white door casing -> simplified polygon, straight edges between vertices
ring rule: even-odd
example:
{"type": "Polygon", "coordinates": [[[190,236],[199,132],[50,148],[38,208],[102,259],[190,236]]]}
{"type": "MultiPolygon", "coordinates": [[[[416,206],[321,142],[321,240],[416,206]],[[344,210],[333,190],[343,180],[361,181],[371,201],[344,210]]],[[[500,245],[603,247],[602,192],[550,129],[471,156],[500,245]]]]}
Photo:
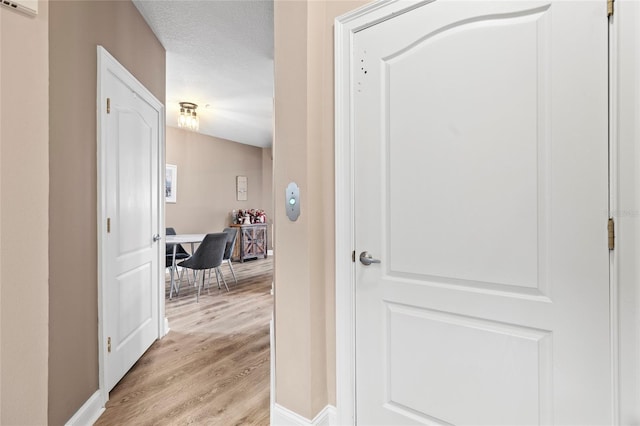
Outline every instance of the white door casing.
{"type": "Polygon", "coordinates": [[[618,392],[615,399],[620,411],[616,423],[622,425],[640,424],[640,336],[640,271],[638,259],[638,248],[640,244],[640,193],[639,189],[640,159],[638,155],[640,142],[640,26],[640,1],[616,1],[611,22],[610,43],[611,66],[610,73],[611,94],[610,105],[612,151],[611,149],[611,215],[615,220],[616,235],[615,248],[612,252],[612,291],[611,304],[612,308],[613,354],[614,363],[617,374],[615,385],[618,392]]]}
{"type": "Polygon", "coordinates": [[[108,393],[154,341],[164,334],[164,293],[160,291],[160,279],[164,264],[160,261],[164,254],[164,245],[153,235],[162,235],[163,211],[162,183],[163,176],[164,106],[104,49],[98,46],[98,177],[99,303],[99,325],[100,387],[105,403],[108,398],[108,393]]]}
{"type": "MultiPolygon", "coordinates": [[[[351,62],[351,82],[337,81],[337,93],[349,90],[354,122],[344,125],[337,114],[338,138],[350,138],[353,128],[355,202],[341,201],[346,192],[337,190],[338,206],[348,207],[356,220],[350,224],[337,219],[337,236],[341,227],[355,229],[356,256],[365,249],[383,261],[379,266],[348,265],[337,258],[338,283],[349,266],[355,274],[355,294],[337,298],[337,312],[340,317],[355,302],[356,328],[338,331],[338,346],[347,346],[357,334],[355,367],[338,362],[338,377],[357,371],[358,419],[362,424],[428,422],[437,424],[610,423],[612,418],[609,330],[609,255],[606,244],[607,196],[607,21],[598,2],[436,2],[386,20],[385,4],[370,10],[370,22],[353,32],[351,62]]],[[[344,387],[338,387],[338,402],[347,400],[344,387]]],[[[355,414],[340,412],[342,422],[355,414]]],[[[336,44],[347,42],[337,33],[336,44]]]]}

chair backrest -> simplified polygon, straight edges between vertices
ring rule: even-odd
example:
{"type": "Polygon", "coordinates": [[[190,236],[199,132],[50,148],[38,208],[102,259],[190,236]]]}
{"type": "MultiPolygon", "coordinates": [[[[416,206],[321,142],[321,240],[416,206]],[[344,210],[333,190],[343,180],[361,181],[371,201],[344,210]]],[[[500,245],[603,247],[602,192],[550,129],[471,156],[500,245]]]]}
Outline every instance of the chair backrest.
{"type": "Polygon", "coordinates": [[[234,249],[237,235],[237,230],[233,228],[226,228],[222,231],[227,234],[226,248],[224,254],[223,259],[226,260],[230,259],[234,249]]]}
{"type": "MultiPolygon", "coordinates": [[[[184,254],[185,255],[189,256],[189,253],[183,248],[181,244],[178,244],[176,248],[176,254],[177,258],[185,258],[184,254]]],[[[175,244],[166,244],[166,256],[168,257],[172,257],[173,249],[173,245],[175,244]]],[[[176,230],[172,227],[167,227],[166,230],[165,235],[176,235],[176,230]]]]}
{"type": "Polygon", "coordinates": [[[219,267],[222,263],[227,237],[227,233],[210,233],[212,234],[207,234],[192,256],[179,264],[179,266],[199,270],[215,268],[219,267]]]}

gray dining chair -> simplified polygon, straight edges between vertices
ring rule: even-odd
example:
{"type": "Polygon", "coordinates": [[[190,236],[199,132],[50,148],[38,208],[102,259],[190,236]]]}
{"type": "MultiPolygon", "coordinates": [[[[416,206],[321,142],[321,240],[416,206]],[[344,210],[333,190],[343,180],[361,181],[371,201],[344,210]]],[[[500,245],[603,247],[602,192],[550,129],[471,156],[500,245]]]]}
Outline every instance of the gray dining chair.
{"type": "MultiPolygon", "coordinates": [[[[165,267],[171,269],[171,275],[176,273],[173,256],[173,251],[175,245],[176,247],[175,262],[186,259],[191,256],[184,248],[181,244],[166,244],[166,260],[165,267]]],[[[176,230],[172,227],[167,227],[165,234],[168,235],[176,235],[176,230]]],[[[181,282],[181,279],[175,284],[175,293],[177,297],[179,290],[181,282]]],[[[170,290],[169,299],[173,298],[174,287],[171,287],[170,290]]],[[[182,278],[180,273],[179,278],[182,278]]]]}
{"type": "Polygon", "coordinates": [[[233,253],[235,245],[236,239],[238,233],[236,229],[232,228],[225,228],[223,231],[227,236],[226,246],[223,258],[223,263],[227,263],[234,279],[234,280],[237,285],[237,279],[234,270],[232,266],[231,257],[233,253]]]}
{"type": "Polygon", "coordinates": [[[195,251],[192,256],[177,265],[183,268],[190,269],[201,272],[201,283],[196,279],[194,284],[198,286],[197,299],[198,303],[201,290],[204,286],[206,271],[214,268],[216,275],[216,279],[220,289],[220,278],[221,278],[228,292],[229,289],[220,270],[224,253],[227,238],[227,234],[223,233],[212,233],[206,235],[202,242],[195,251]]]}

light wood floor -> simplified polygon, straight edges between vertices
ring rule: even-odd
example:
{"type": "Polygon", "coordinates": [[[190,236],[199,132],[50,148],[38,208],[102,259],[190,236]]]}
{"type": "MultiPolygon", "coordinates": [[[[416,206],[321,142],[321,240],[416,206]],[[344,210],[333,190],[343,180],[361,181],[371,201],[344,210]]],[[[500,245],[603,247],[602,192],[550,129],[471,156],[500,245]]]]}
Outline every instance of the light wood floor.
{"type": "Polygon", "coordinates": [[[116,425],[269,425],[270,353],[269,323],[273,305],[271,290],[273,262],[271,258],[233,264],[239,283],[235,284],[227,265],[221,266],[231,292],[219,291],[215,282],[208,292],[204,290],[197,305],[194,290],[183,283],[179,297],[169,301],[167,284],[166,312],[171,330],[163,339],[156,341],[112,391],[104,413],[95,424],[99,426],[116,425]]]}

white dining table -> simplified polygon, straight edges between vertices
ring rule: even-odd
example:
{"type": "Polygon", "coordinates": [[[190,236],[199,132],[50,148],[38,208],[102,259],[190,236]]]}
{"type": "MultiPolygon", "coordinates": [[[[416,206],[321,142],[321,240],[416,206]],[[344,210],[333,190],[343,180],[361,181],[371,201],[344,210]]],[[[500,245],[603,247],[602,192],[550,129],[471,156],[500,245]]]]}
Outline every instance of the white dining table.
{"type": "Polygon", "coordinates": [[[175,235],[167,235],[165,240],[166,244],[173,244],[172,259],[172,267],[170,273],[171,280],[170,289],[170,293],[169,298],[172,299],[173,289],[178,290],[175,286],[174,272],[176,268],[176,263],[175,259],[177,246],[179,244],[185,244],[189,243],[191,246],[191,254],[195,253],[194,252],[194,244],[201,243],[206,235],[207,234],[179,234],[175,235]]]}

